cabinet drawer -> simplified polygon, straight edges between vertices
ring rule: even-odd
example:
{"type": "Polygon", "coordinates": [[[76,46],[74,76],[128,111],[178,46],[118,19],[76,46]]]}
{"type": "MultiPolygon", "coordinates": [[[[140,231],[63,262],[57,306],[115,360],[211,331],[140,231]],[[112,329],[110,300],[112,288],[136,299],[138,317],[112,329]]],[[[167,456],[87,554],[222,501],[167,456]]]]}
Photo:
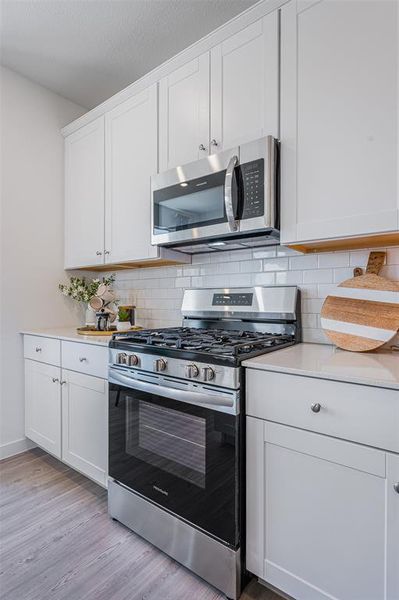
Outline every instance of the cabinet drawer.
{"type": "Polygon", "coordinates": [[[108,348],[105,346],[99,346],[76,342],[62,341],[62,368],[75,371],[102,378],[107,380],[108,354],[108,348]]]}
{"type": "Polygon", "coordinates": [[[396,452],[399,452],[399,395],[398,391],[374,387],[258,370],[247,369],[247,414],[252,416],[341,438],[396,452]],[[320,412],[314,412],[311,406],[316,403],[320,404],[320,412]]]}
{"type": "Polygon", "coordinates": [[[57,366],[60,366],[60,353],[61,345],[60,340],[56,339],[30,335],[24,335],[24,357],[33,360],[57,366]]]}

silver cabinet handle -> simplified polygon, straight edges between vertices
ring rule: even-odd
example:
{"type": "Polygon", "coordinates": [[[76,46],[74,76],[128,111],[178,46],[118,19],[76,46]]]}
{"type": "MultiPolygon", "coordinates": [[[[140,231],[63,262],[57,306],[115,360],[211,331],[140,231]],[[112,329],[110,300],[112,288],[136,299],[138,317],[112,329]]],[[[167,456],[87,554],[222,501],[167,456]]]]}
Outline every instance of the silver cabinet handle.
{"type": "Polygon", "coordinates": [[[104,253],[105,255],[109,255],[111,252],[107,250],[105,250],[104,253]]]}
{"type": "Polygon", "coordinates": [[[319,403],[315,403],[311,405],[311,410],[315,413],[316,413],[320,412],[321,408],[321,404],[319,403]]]}
{"type": "Polygon", "coordinates": [[[216,139],[212,139],[211,142],[210,142],[212,146],[218,146],[218,141],[217,143],[216,139]]]}
{"type": "Polygon", "coordinates": [[[199,146],[199,150],[204,151],[206,151],[206,147],[201,143],[199,146]]]}
{"type": "Polygon", "coordinates": [[[102,252],[100,251],[96,251],[96,255],[99,256],[103,255],[102,254],[102,252]]]}
{"type": "Polygon", "coordinates": [[[60,381],[60,384],[61,386],[67,383],[65,380],[61,380],[63,381],[60,381]]]}
{"type": "Polygon", "coordinates": [[[233,199],[232,194],[233,180],[234,170],[237,165],[239,160],[237,156],[233,155],[229,162],[226,170],[224,192],[224,197],[225,209],[229,228],[231,232],[237,231],[238,227],[238,223],[235,217],[233,207],[233,199]]]}
{"type": "Polygon", "coordinates": [[[36,347],[35,350],[37,353],[42,352],[42,348],[40,347],[36,347]]]}
{"type": "Polygon", "coordinates": [[[52,378],[52,382],[54,383],[59,382],[59,379],[57,378],[52,378]]]}
{"type": "Polygon", "coordinates": [[[87,358],[85,357],[79,357],[79,361],[82,362],[80,363],[87,362],[87,358]]]}
{"type": "Polygon", "coordinates": [[[399,482],[398,482],[394,484],[393,487],[396,493],[397,492],[399,495],[399,482]]]}

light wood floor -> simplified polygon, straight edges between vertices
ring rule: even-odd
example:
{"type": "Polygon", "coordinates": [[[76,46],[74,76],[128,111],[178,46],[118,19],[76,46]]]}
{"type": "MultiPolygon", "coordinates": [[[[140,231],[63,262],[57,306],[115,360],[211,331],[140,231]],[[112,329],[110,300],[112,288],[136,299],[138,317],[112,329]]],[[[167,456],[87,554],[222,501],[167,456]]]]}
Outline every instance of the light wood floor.
{"type": "MultiPolygon", "coordinates": [[[[0,596],[3,600],[221,600],[223,595],[123,526],[111,520],[107,514],[106,491],[100,487],[39,449],[34,449],[20,455],[2,461],[0,480],[1,507],[0,524],[1,543],[0,560],[0,596]]],[[[252,580],[242,595],[242,600],[282,600],[252,580]]]]}

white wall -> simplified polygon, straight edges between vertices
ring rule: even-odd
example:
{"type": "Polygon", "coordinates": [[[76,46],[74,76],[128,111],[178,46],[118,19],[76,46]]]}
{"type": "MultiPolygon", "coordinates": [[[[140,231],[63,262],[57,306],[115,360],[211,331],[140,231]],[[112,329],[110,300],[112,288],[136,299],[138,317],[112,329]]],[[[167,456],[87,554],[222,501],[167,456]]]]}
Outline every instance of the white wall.
{"type": "Polygon", "coordinates": [[[25,449],[27,442],[24,435],[24,400],[22,340],[19,331],[26,328],[76,325],[76,316],[71,310],[71,306],[57,290],[57,283],[66,278],[63,269],[63,140],[59,129],[85,112],[85,109],[61,97],[5,68],[1,68],[1,213],[0,326],[0,458],[25,449]]]}

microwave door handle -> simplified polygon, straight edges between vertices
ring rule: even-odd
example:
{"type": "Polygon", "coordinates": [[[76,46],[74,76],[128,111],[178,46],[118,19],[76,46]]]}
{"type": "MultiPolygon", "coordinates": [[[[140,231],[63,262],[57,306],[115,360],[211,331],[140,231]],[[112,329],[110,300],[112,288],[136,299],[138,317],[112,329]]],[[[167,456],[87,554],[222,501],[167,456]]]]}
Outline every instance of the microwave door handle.
{"type": "Polygon", "coordinates": [[[238,164],[239,160],[237,154],[231,157],[226,170],[224,190],[224,197],[225,209],[228,223],[230,231],[233,232],[237,231],[238,227],[238,222],[235,217],[233,203],[233,187],[234,169],[238,164]]]}
{"type": "Polygon", "coordinates": [[[238,407],[236,396],[232,395],[213,394],[204,392],[199,392],[188,390],[183,390],[167,386],[152,383],[135,379],[112,369],[109,374],[108,381],[114,384],[124,385],[129,388],[169,398],[173,400],[206,407],[228,413],[235,414],[238,407]]]}

